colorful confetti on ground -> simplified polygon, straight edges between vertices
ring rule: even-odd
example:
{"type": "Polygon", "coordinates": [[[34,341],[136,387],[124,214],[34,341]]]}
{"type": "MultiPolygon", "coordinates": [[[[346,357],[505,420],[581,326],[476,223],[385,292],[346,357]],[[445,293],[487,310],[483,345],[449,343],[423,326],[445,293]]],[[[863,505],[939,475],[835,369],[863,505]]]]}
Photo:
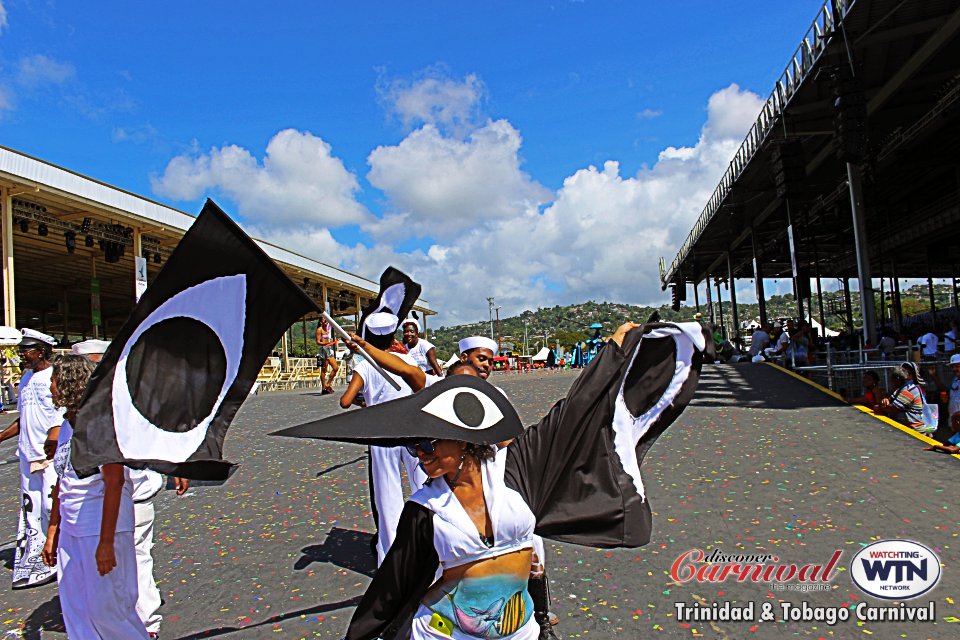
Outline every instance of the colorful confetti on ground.
{"type": "MultiPolygon", "coordinates": [[[[557,632],[564,638],[824,638],[951,638],[960,636],[960,614],[955,601],[960,588],[953,548],[960,526],[947,501],[947,488],[958,472],[956,459],[924,451],[919,443],[767,366],[707,367],[695,402],[649,452],[643,468],[654,517],[653,539],[644,549],[601,550],[547,542],[553,608],[562,620],[557,632]],[[944,563],[942,582],[928,595],[936,603],[937,623],[859,623],[785,622],[765,623],[677,621],[675,603],[772,602],[853,607],[864,600],[880,605],[853,586],[845,567],[855,551],[880,538],[910,538],[930,546],[944,563]],[[839,570],[826,593],[773,592],[765,584],[673,582],[669,569],[679,555],[693,548],[731,553],[774,553],[787,563],[823,563],[838,549],[843,551],[839,570]]],[[[302,391],[256,395],[244,405],[226,439],[226,457],[242,466],[225,485],[196,485],[182,498],[167,490],[156,499],[156,575],[164,600],[163,639],[244,638],[340,638],[374,567],[368,550],[372,525],[367,490],[367,462],[363,447],[270,437],[270,431],[339,411],[335,397],[302,391]]],[[[24,591],[0,590],[0,637],[63,637],[55,585],[24,591]]],[[[527,423],[533,422],[566,392],[576,372],[495,375],[527,423]]],[[[0,580],[9,580],[17,505],[17,464],[0,464],[0,521],[9,531],[0,553],[7,567],[0,580]]],[[[0,461],[15,457],[15,442],[0,446],[0,461]]]]}

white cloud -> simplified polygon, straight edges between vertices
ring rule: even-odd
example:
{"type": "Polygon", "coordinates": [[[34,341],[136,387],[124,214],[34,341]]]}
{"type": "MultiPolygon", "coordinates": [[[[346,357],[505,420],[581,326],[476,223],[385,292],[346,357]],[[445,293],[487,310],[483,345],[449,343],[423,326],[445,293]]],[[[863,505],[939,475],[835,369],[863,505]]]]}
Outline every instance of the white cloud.
{"type": "Polygon", "coordinates": [[[637,113],[637,117],[641,119],[648,120],[657,118],[662,115],[662,111],[649,108],[646,108],[637,113]]]}
{"type": "Polygon", "coordinates": [[[476,75],[468,74],[460,81],[450,78],[443,67],[435,66],[426,70],[420,78],[414,81],[398,79],[379,82],[378,92],[382,100],[407,129],[422,124],[431,124],[459,131],[479,119],[479,104],[485,92],[484,85],[476,75]]]}
{"type": "Polygon", "coordinates": [[[762,105],[761,97],[732,85],[711,95],[698,141],[691,147],[665,147],[654,164],[626,177],[615,160],[584,168],[567,177],[557,192],[552,194],[520,170],[521,135],[506,119],[484,124],[462,139],[443,134],[435,125],[424,125],[395,145],[371,151],[369,181],[385,192],[392,212],[379,222],[356,202],[357,182],[332,155],[329,145],[311,134],[288,130],[275,135],[261,164],[245,149],[231,145],[173,159],[154,184],[156,193],[179,199],[195,199],[208,189],[219,189],[235,201],[253,233],[293,250],[375,280],[388,264],[405,270],[424,286],[423,296],[441,313],[439,324],[457,324],[487,317],[486,297],[495,296],[504,316],[526,309],[591,299],[654,304],[667,299],[659,287],[657,264],[660,256],[670,259],[688,233],[762,105]],[[323,227],[336,221],[362,218],[374,244],[345,245],[323,227]],[[396,249],[396,238],[408,238],[413,229],[429,232],[432,246],[403,254],[396,249]],[[324,197],[337,206],[323,207],[324,197]]]}
{"type": "Polygon", "coordinates": [[[35,54],[19,59],[17,79],[18,84],[28,89],[33,89],[48,85],[60,85],[74,77],[75,69],[70,63],[62,62],[41,54],[35,54]]]}
{"type": "Polygon", "coordinates": [[[182,155],[171,159],[161,176],[152,176],[151,181],[154,193],[177,200],[195,200],[210,191],[219,191],[237,203],[239,213],[252,224],[264,227],[311,226],[336,226],[366,222],[370,217],[368,210],[355,199],[360,188],[355,176],[347,170],[340,159],[335,157],[329,144],[311,133],[289,129],[278,132],[268,143],[262,164],[248,150],[236,145],[214,147],[207,153],[182,155]]]}
{"type": "Polygon", "coordinates": [[[368,158],[371,169],[367,176],[368,181],[387,195],[395,210],[393,218],[369,227],[370,233],[381,238],[390,238],[398,226],[406,227],[406,233],[445,239],[470,226],[512,217],[527,208],[548,200],[551,193],[520,170],[520,134],[508,121],[499,119],[476,129],[465,140],[444,136],[436,126],[428,124],[411,133],[396,146],[382,146],[373,150],[368,158]]]}
{"type": "Polygon", "coordinates": [[[10,96],[9,92],[4,86],[0,85],[0,112],[7,111],[14,109],[14,104],[10,96]]]}
{"type": "Polygon", "coordinates": [[[8,14],[3,2],[3,0],[0,0],[0,34],[8,27],[8,14]]]}
{"type": "Polygon", "coordinates": [[[585,167],[567,178],[547,209],[526,208],[511,217],[479,223],[450,243],[439,243],[414,265],[414,273],[424,283],[424,295],[443,315],[440,321],[446,325],[486,317],[486,296],[495,296],[507,316],[526,308],[596,299],[640,303],[659,303],[666,299],[659,287],[657,264],[660,257],[672,258],[715,187],[763,103],[760,97],[733,85],[714,94],[707,105],[707,121],[695,146],[665,149],[652,167],[643,169],[633,176],[621,176],[618,162],[608,160],[603,167],[585,167]]]}
{"type": "Polygon", "coordinates": [[[140,126],[131,128],[119,127],[114,128],[111,135],[114,142],[131,142],[137,144],[141,144],[155,140],[159,134],[158,130],[150,124],[140,126]]]}

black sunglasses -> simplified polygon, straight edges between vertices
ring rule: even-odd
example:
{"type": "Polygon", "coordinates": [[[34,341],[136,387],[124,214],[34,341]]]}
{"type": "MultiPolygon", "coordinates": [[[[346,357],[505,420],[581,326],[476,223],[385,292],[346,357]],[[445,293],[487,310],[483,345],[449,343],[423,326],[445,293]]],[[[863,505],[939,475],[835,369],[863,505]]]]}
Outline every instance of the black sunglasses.
{"type": "Polygon", "coordinates": [[[409,454],[415,457],[418,455],[418,451],[422,451],[424,454],[429,455],[433,454],[435,450],[435,443],[441,439],[425,439],[414,442],[416,443],[404,445],[409,454]]]}

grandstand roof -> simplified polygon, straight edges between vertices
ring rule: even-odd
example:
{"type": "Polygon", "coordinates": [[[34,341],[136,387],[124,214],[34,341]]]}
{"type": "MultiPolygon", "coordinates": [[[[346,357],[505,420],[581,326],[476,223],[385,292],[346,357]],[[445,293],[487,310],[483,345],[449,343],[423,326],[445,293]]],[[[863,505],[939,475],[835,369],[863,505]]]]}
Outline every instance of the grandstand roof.
{"type": "Polygon", "coordinates": [[[960,4],[949,0],[829,0],[821,8],[728,169],[672,263],[661,262],[661,283],[698,282],[708,275],[726,279],[728,252],[735,276],[753,278],[753,243],[755,239],[766,278],[791,274],[787,203],[777,196],[771,164],[771,149],[786,139],[802,144],[804,176],[797,198],[791,198],[788,211],[797,229],[797,263],[813,277],[857,277],[846,166],[835,157],[833,72],[852,61],[863,85],[867,106],[868,154],[862,167],[865,215],[873,277],[953,277],[960,252],[960,175],[956,154],[960,137],[960,4]]]}

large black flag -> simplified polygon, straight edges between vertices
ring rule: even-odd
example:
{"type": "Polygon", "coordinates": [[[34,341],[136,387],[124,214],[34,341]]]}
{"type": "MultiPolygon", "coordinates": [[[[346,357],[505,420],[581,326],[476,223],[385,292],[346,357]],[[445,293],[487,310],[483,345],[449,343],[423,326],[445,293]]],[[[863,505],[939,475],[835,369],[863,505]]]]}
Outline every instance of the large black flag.
{"type": "Polygon", "coordinates": [[[284,331],[307,312],[319,310],[313,301],[210,199],[110,345],[92,377],[76,420],[70,459],[80,477],[96,473],[101,464],[119,462],[134,468],[150,468],[164,473],[199,479],[225,479],[233,465],[222,459],[222,445],[227,428],[252,387],[265,360],[284,331]]]}

